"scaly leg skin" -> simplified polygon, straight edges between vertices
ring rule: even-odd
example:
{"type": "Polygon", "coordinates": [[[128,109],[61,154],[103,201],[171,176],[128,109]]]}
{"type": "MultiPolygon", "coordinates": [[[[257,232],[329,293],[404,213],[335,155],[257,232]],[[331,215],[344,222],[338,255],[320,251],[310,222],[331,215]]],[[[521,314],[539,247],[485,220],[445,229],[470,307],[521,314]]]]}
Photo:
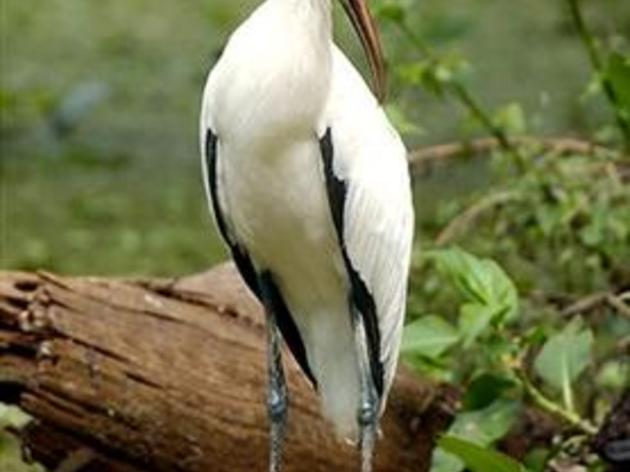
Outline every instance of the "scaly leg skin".
{"type": "Polygon", "coordinates": [[[378,432],[378,423],[380,406],[370,367],[368,353],[362,320],[359,313],[354,318],[355,343],[358,357],[360,374],[361,401],[358,413],[359,439],[359,445],[361,457],[361,472],[372,472],[372,462],[374,449],[378,432]]]}
{"type": "Polygon", "coordinates": [[[267,402],[268,408],[268,414],[270,422],[270,453],[269,472],[280,472],[282,464],[282,455],[284,440],[286,432],[287,406],[287,388],[281,360],[281,343],[280,338],[273,314],[268,314],[268,398],[267,402]]]}
{"type": "Polygon", "coordinates": [[[378,415],[373,401],[368,404],[364,404],[359,415],[360,442],[359,442],[361,457],[361,472],[372,472],[372,465],[373,453],[377,435],[377,431],[378,415]]]}
{"type": "Polygon", "coordinates": [[[267,284],[263,281],[270,274],[264,274],[261,281],[261,292],[267,315],[267,337],[268,349],[267,353],[268,373],[267,400],[268,416],[270,423],[270,447],[269,472],[280,472],[282,467],[282,457],[283,447],[286,430],[287,409],[288,409],[287,389],[281,356],[281,337],[277,327],[276,319],[267,284]]]}

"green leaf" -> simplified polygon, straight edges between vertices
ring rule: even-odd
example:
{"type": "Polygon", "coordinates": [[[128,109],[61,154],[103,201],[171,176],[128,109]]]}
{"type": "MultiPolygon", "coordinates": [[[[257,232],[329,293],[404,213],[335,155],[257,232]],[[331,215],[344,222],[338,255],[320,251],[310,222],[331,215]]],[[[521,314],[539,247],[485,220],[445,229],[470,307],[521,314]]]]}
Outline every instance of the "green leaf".
{"type": "Polygon", "coordinates": [[[397,73],[402,80],[410,84],[419,86],[441,98],[445,95],[447,85],[463,80],[465,76],[470,68],[469,64],[457,53],[453,52],[439,56],[427,58],[410,63],[401,65],[397,69],[397,73]]]}
{"type": "Polygon", "coordinates": [[[534,365],[536,371],[547,384],[562,391],[567,408],[573,409],[571,385],[585,369],[590,361],[593,342],[593,335],[590,329],[582,329],[582,319],[576,318],[560,332],[549,338],[536,358],[534,365]]]}
{"type": "Polygon", "coordinates": [[[8,428],[17,429],[22,429],[31,421],[31,417],[16,407],[0,403],[0,470],[4,471],[27,472],[45,472],[44,467],[36,463],[26,463],[23,458],[19,435],[15,435],[7,431],[8,428]]]}
{"type": "MultiPolygon", "coordinates": [[[[448,430],[448,434],[472,441],[482,446],[487,446],[506,435],[516,420],[522,407],[521,402],[503,399],[499,399],[484,408],[472,411],[465,411],[458,414],[455,420],[448,430]]],[[[431,472],[459,472],[464,468],[464,464],[456,457],[439,448],[433,451],[431,472]]]]}
{"type": "Polygon", "coordinates": [[[522,351],[522,347],[511,336],[507,336],[504,332],[497,331],[484,338],[482,352],[480,353],[483,359],[486,359],[486,364],[490,366],[505,366],[506,361],[509,359],[518,357],[522,351]]]}
{"type": "Polygon", "coordinates": [[[434,63],[434,76],[441,82],[446,83],[464,80],[463,79],[468,73],[471,67],[469,62],[457,51],[450,51],[438,57],[434,63]]]}
{"type": "Polygon", "coordinates": [[[1,403],[0,404],[0,430],[10,427],[20,429],[22,428],[31,421],[31,417],[18,408],[1,403]]]}
{"type": "Polygon", "coordinates": [[[438,357],[445,351],[459,340],[459,334],[456,328],[439,316],[429,315],[421,318],[413,322],[406,326],[403,335],[401,350],[403,354],[412,355],[421,355],[429,357],[438,357]]]}
{"type": "Polygon", "coordinates": [[[381,20],[387,20],[391,21],[395,23],[403,23],[406,17],[406,13],[405,8],[401,5],[394,3],[387,2],[387,3],[377,5],[374,10],[374,13],[377,18],[381,20]]]}
{"type": "Polygon", "coordinates": [[[428,256],[436,261],[437,269],[444,275],[450,278],[462,295],[470,301],[476,302],[487,305],[499,305],[511,311],[517,310],[517,294],[514,284],[497,263],[489,259],[481,259],[474,256],[457,247],[433,251],[428,256]]]}
{"type": "Polygon", "coordinates": [[[502,399],[498,399],[485,408],[471,411],[465,411],[457,415],[455,420],[449,429],[449,434],[472,440],[482,445],[488,445],[501,438],[509,431],[516,420],[522,407],[521,403],[514,400],[502,399]]]}
{"type": "Polygon", "coordinates": [[[460,310],[460,314],[458,326],[464,341],[462,345],[466,348],[470,347],[472,343],[490,324],[493,318],[493,311],[488,306],[474,303],[463,304],[460,310]]]}
{"type": "Polygon", "coordinates": [[[525,133],[527,129],[525,114],[520,104],[513,102],[498,109],[495,113],[493,119],[495,125],[503,129],[508,133],[517,134],[525,133]]]}
{"type": "Polygon", "coordinates": [[[403,361],[412,368],[423,376],[433,379],[439,382],[444,382],[453,383],[455,380],[455,372],[452,365],[452,359],[448,357],[431,358],[426,356],[418,355],[411,355],[403,353],[403,361]]]}
{"type": "Polygon", "coordinates": [[[621,390],[630,384],[630,364],[626,361],[616,360],[612,360],[607,362],[602,366],[595,379],[597,385],[604,388],[611,389],[621,390]]]}
{"type": "Polygon", "coordinates": [[[445,451],[444,449],[438,447],[434,449],[431,461],[431,467],[430,472],[459,472],[464,469],[465,465],[458,457],[445,451]]]}
{"type": "Polygon", "coordinates": [[[411,85],[415,85],[423,88],[439,97],[443,97],[445,92],[443,84],[438,80],[435,74],[435,61],[428,59],[424,59],[412,63],[400,65],[397,69],[398,76],[405,82],[411,85]]]}
{"type": "Polygon", "coordinates": [[[485,448],[474,443],[463,439],[451,436],[444,436],[438,441],[438,445],[444,450],[456,456],[473,472],[522,472],[526,471],[525,467],[510,457],[497,451],[485,448]]]}
{"type": "Polygon", "coordinates": [[[513,379],[492,373],[485,372],[475,377],[466,390],[462,403],[465,410],[475,410],[485,408],[498,398],[504,397],[505,393],[513,389],[516,385],[513,379]]]}
{"type": "Polygon", "coordinates": [[[390,103],[385,106],[385,111],[388,117],[394,126],[401,134],[410,135],[421,135],[425,134],[425,130],[422,127],[410,120],[402,108],[396,104],[390,103]]]}
{"type": "Polygon", "coordinates": [[[550,451],[548,448],[537,447],[527,452],[526,456],[523,458],[523,462],[526,467],[530,470],[536,472],[544,472],[549,457],[550,451]]]}
{"type": "Polygon", "coordinates": [[[447,249],[431,251],[427,256],[435,262],[438,272],[447,277],[459,292],[468,302],[460,308],[459,330],[464,339],[464,346],[467,347],[493,323],[499,325],[514,318],[518,310],[518,294],[512,281],[494,261],[487,259],[480,259],[456,247],[447,249]]]}

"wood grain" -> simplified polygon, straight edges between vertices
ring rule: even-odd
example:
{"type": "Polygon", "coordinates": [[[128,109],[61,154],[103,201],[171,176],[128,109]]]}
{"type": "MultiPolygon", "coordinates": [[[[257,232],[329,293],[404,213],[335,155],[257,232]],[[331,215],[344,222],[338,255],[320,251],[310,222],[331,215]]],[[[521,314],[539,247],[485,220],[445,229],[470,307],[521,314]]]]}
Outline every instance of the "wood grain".
{"type": "MultiPolygon", "coordinates": [[[[53,470],[172,471],[202,471],[225,472],[266,470],[267,454],[267,422],[264,404],[265,388],[265,351],[263,313],[230,264],[223,265],[201,275],[171,280],[121,280],[8,272],[0,273],[0,401],[19,404],[37,420],[23,434],[32,454],[53,470]]],[[[436,434],[450,422],[456,396],[452,390],[425,383],[402,369],[398,374],[382,425],[383,437],[377,448],[375,471],[426,471],[436,434]]],[[[290,412],[284,471],[358,471],[358,458],[354,447],[336,439],[329,424],[320,417],[317,398],[289,354],[285,356],[290,392],[290,412]]]]}

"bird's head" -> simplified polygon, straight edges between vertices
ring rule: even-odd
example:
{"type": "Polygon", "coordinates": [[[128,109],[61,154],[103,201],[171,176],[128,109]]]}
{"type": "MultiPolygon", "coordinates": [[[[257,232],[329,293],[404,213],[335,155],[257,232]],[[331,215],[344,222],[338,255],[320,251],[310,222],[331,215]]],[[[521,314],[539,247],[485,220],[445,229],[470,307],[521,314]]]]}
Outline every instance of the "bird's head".
{"type": "Polygon", "coordinates": [[[386,94],[386,76],[385,67],[381,44],[377,26],[370,12],[367,4],[368,0],[340,0],[341,3],[358,35],[367,56],[373,80],[373,88],[379,102],[383,102],[386,94]]]}

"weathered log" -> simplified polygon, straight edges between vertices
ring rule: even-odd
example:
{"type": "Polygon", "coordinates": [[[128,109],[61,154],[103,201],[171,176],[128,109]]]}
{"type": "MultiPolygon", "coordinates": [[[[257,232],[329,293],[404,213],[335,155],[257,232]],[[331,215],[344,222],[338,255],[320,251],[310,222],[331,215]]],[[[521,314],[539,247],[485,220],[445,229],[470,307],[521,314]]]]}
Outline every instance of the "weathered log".
{"type": "MultiPolygon", "coordinates": [[[[24,432],[25,440],[33,456],[53,470],[174,471],[202,471],[225,472],[266,470],[268,436],[264,402],[265,380],[265,335],[262,311],[230,265],[224,265],[202,275],[172,280],[119,280],[5,272],[0,274],[0,401],[18,404],[37,420],[24,432]]],[[[448,424],[454,400],[452,392],[423,382],[400,369],[382,425],[383,437],[377,446],[376,471],[427,471],[435,435],[448,424]]],[[[285,355],[291,402],[285,460],[285,471],[357,471],[358,458],[354,447],[336,439],[329,424],[319,416],[318,400],[291,357],[285,355]]]]}

